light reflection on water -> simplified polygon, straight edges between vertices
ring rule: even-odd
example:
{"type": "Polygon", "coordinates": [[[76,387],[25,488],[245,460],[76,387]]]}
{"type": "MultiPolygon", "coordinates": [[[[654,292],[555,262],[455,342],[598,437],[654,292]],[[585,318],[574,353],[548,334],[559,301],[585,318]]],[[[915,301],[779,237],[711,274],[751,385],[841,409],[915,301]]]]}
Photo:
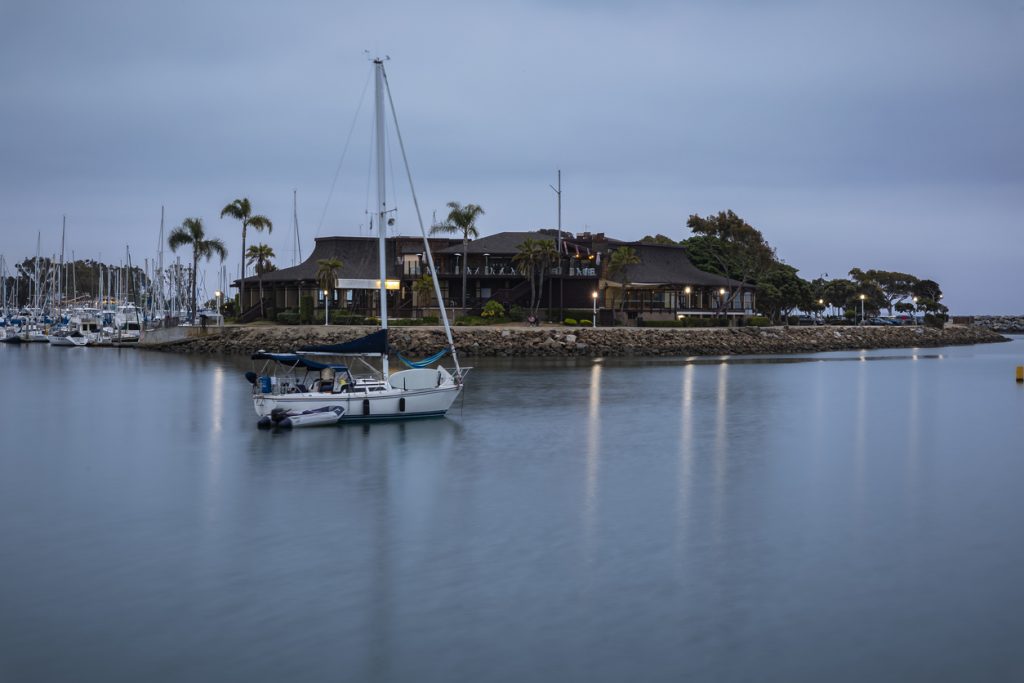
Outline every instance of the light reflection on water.
{"type": "Polygon", "coordinates": [[[1017,644],[1023,632],[1020,543],[1024,391],[1013,383],[1013,367],[1024,362],[1024,342],[1005,345],[936,350],[876,351],[792,357],[477,362],[464,403],[446,420],[358,425],[275,434],[257,431],[242,368],[233,362],[101,349],[0,348],[4,448],[0,457],[0,643],[0,678],[130,680],[513,680],[846,679],[1013,680],[1024,668],[1017,644]]]}

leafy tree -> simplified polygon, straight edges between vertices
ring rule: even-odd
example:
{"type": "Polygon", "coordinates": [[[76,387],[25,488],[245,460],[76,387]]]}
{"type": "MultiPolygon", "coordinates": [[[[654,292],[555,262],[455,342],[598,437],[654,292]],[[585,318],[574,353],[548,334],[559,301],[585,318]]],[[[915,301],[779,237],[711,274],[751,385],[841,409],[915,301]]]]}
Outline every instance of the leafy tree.
{"type": "Polygon", "coordinates": [[[915,297],[917,307],[925,312],[925,324],[933,326],[940,327],[948,320],[948,308],[940,302],[943,295],[940,287],[936,281],[924,279],[917,282],[914,287],[912,293],[915,297]]]}
{"type": "Polygon", "coordinates": [[[250,266],[254,266],[255,271],[258,277],[260,292],[260,313],[263,318],[265,314],[264,309],[264,297],[262,283],[262,275],[277,269],[272,262],[272,259],[276,257],[275,253],[271,247],[265,244],[258,245],[251,245],[246,252],[246,261],[250,266]]]}
{"type": "Polygon", "coordinates": [[[912,295],[921,299],[930,299],[934,301],[940,300],[943,295],[940,287],[938,283],[932,280],[926,279],[916,281],[911,291],[912,295]]]}
{"type": "Polygon", "coordinates": [[[764,274],[757,284],[756,293],[757,310],[776,322],[780,320],[788,321],[789,314],[797,307],[806,308],[810,302],[812,293],[810,283],[798,276],[797,269],[785,264],[779,263],[764,274]]]}
{"type": "Polygon", "coordinates": [[[223,208],[220,214],[221,219],[226,215],[230,216],[240,221],[242,225],[242,276],[239,282],[239,296],[240,310],[245,308],[245,260],[247,255],[246,244],[247,229],[250,227],[258,231],[266,229],[268,233],[272,232],[272,223],[270,219],[261,215],[253,215],[251,204],[248,198],[238,198],[223,208]]]}
{"type": "Polygon", "coordinates": [[[168,238],[168,245],[175,253],[178,248],[187,245],[191,245],[193,254],[192,265],[191,290],[192,318],[194,323],[197,315],[197,271],[199,258],[205,258],[208,262],[216,253],[222,262],[226,257],[227,252],[223,242],[216,238],[206,238],[202,218],[186,218],[181,225],[172,230],[168,238]]]}
{"type": "Polygon", "coordinates": [[[674,246],[679,244],[678,242],[660,233],[653,236],[647,235],[640,240],[641,243],[648,244],[674,246]]]}
{"type": "Polygon", "coordinates": [[[413,283],[413,290],[417,297],[417,300],[425,307],[423,301],[427,306],[431,303],[435,293],[434,286],[434,280],[430,274],[424,273],[420,278],[413,283]]]}
{"type": "Polygon", "coordinates": [[[836,278],[825,283],[823,290],[823,297],[827,305],[846,310],[851,306],[851,302],[856,298],[858,290],[857,285],[851,280],[843,278],[836,278]]]}
{"type": "Polygon", "coordinates": [[[620,311],[624,310],[626,301],[627,287],[629,281],[628,276],[628,267],[631,265],[636,265],[641,263],[641,259],[633,247],[625,246],[621,246],[611,253],[608,263],[607,270],[610,278],[618,280],[622,285],[622,293],[620,305],[620,311]]]}
{"type": "Polygon", "coordinates": [[[858,283],[870,288],[875,294],[881,307],[885,308],[889,311],[890,315],[896,310],[895,306],[912,295],[913,288],[918,280],[915,276],[905,273],[872,269],[865,271],[855,268],[850,271],[850,276],[858,283]]]}
{"type": "Polygon", "coordinates": [[[430,234],[436,234],[441,233],[461,235],[463,240],[463,255],[464,259],[462,277],[462,309],[466,308],[468,250],[468,239],[478,237],[478,231],[476,227],[476,219],[485,213],[480,206],[473,204],[462,205],[458,202],[452,201],[447,204],[450,210],[445,222],[436,224],[431,227],[430,234]]]}
{"type": "MultiPolygon", "coordinates": [[[[730,210],[706,217],[693,214],[688,218],[687,224],[694,236],[682,242],[695,266],[705,271],[717,273],[740,283],[757,282],[776,263],[775,252],[760,232],[730,210]]],[[[731,287],[727,296],[722,299],[720,306],[723,312],[735,297],[741,293],[742,287],[731,287]]]]}

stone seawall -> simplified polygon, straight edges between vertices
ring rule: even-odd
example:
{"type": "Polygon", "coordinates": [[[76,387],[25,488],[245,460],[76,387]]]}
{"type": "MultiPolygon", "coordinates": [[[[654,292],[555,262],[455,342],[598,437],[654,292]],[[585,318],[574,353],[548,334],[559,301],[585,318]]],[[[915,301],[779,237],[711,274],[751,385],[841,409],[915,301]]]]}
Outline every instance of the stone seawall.
{"type": "Polygon", "coordinates": [[[1024,316],[974,316],[974,320],[973,324],[978,327],[998,332],[1019,334],[1024,333],[1024,316]]]}
{"type": "MultiPolygon", "coordinates": [[[[712,355],[798,353],[881,348],[933,347],[1007,341],[1005,337],[984,328],[952,326],[942,330],[919,327],[778,327],[756,328],[589,328],[500,326],[496,327],[456,327],[453,332],[460,355],[502,357],[712,355]]],[[[194,354],[250,354],[258,350],[289,351],[306,344],[336,343],[361,336],[375,329],[362,327],[268,326],[224,327],[220,335],[146,347],[151,349],[194,354]]],[[[443,329],[435,327],[400,327],[389,329],[391,348],[413,359],[434,353],[445,345],[443,329]]]]}

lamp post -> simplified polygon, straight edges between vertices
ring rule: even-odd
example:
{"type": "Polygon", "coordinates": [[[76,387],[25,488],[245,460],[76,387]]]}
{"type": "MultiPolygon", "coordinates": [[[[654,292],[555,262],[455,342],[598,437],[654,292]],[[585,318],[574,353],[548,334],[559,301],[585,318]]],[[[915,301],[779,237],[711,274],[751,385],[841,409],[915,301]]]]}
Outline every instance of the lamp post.
{"type": "Polygon", "coordinates": [[[328,290],[323,290],[324,297],[325,303],[325,326],[328,326],[329,316],[329,303],[328,290]]]}
{"type": "Polygon", "coordinates": [[[863,294],[859,295],[861,306],[861,325],[864,325],[865,321],[865,312],[864,308],[865,304],[864,304],[866,296],[863,294]]]}
{"type": "Polygon", "coordinates": [[[218,325],[222,325],[221,310],[221,298],[223,293],[219,290],[215,292],[215,296],[217,308],[218,320],[218,325]]]}
{"type": "Polygon", "coordinates": [[[820,298],[818,300],[819,310],[818,312],[819,318],[823,318],[824,306],[824,300],[820,298]]]}
{"type": "Polygon", "coordinates": [[[686,309],[692,309],[691,298],[691,294],[692,290],[690,286],[687,286],[683,289],[686,296],[686,309]]]}
{"type": "Polygon", "coordinates": [[[593,290],[592,295],[593,306],[592,323],[592,328],[596,328],[596,320],[597,306],[598,292],[593,290]]]}

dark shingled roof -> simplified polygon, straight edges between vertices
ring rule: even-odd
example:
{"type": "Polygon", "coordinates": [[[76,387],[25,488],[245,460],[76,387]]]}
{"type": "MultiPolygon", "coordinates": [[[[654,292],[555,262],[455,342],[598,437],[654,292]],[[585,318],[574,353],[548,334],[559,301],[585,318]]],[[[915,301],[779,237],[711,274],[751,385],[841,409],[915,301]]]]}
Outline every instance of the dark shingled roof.
{"type": "Polygon", "coordinates": [[[637,242],[627,245],[634,249],[641,263],[626,267],[626,274],[629,281],[635,285],[648,284],[665,284],[696,285],[726,287],[739,287],[742,283],[723,276],[702,271],[695,267],[688,258],[685,248],[678,246],[646,244],[637,242]]]}
{"type": "MultiPolygon", "coordinates": [[[[486,253],[495,254],[516,254],[521,243],[527,238],[538,239],[556,240],[557,236],[550,235],[535,231],[507,231],[483,237],[470,241],[466,250],[470,254],[482,255],[486,253]]],[[[460,239],[458,242],[447,248],[438,250],[434,253],[451,255],[457,253],[463,253],[464,249],[460,239]]]]}
{"type": "MultiPolygon", "coordinates": [[[[306,281],[315,282],[319,259],[337,258],[343,264],[338,271],[338,279],[377,279],[379,275],[379,243],[377,237],[336,236],[316,238],[314,250],[307,259],[298,265],[266,273],[263,277],[263,283],[306,281]]],[[[396,249],[398,254],[417,253],[422,252],[422,237],[388,238],[386,246],[386,269],[388,278],[399,278],[403,267],[397,263],[396,249]]],[[[452,243],[451,239],[430,239],[431,250],[436,252],[452,243]]],[[[247,276],[247,283],[257,282],[256,276],[247,276]]]]}
{"type": "MultiPolygon", "coordinates": [[[[546,240],[557,243],[557,229],[545,229],[534,231],[506,231],[478,238],[469,242],[468,247],[465,251],[472,255],[515,255],[519,250],[519,246],[525,239],[546,240]]],[[[563,230],[562,237],[563,242],[573,246],[579,244],[581,249],[591,244],[591,240],[585,238],[577,239],[571,232],[563,230]]],[[[434,253],[451,255],[464,252],[461,240],[453,240],[453,245],[445,249],[435,250],[434,253]]],[[[610,245],[623,244],[618,240],[605,238],[604,243],[610,245]]]]}

